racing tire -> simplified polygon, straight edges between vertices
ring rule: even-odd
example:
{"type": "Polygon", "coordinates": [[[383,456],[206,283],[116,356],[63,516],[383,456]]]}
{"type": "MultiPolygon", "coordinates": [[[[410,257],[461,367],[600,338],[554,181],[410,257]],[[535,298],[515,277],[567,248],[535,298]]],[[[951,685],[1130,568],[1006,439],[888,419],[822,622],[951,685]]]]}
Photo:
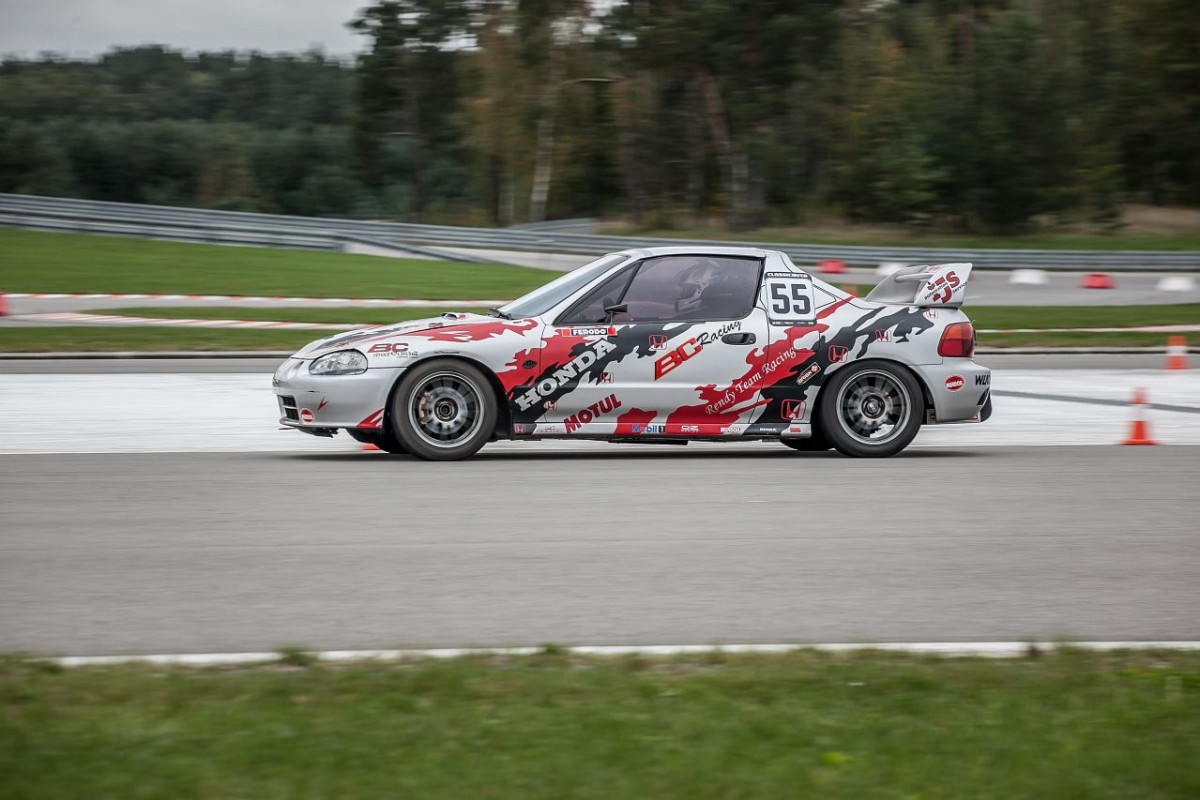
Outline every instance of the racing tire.
{"type": "Polygon", "coordinates": [[[814,426],[812,436],[803,439],[789,438],[782,438],[780,441],[786,446],[794,450],[804,452],[817,452],[826,451],[833,448],[833,444],[828,439],[819,429],[814,426]]]}
{"type": "Polygon", "coordinates": [[[406,371],[393,394],[390,407],[390,420],[395,437],[408,453],[421,459],[445,461],[465,459],[473,455],[492,437],[497,417],[496,399],[490,383],[478,368],[458,360],[436,359],[419,363],[406,371]]]}
{"type": "Polygon", "coordinates": [[[904,367],[883,361],[865,361],[838,369],[823,390],[818,414],[820,426],[834,447],[844,455],[864,458],[893,456],[907,447],[919,431],[924,417],[924,395],[915,377],[904,367]]]}
{"type": "Polygon", "coordinates": [[[361,443],[373,445],[383,451],[393,454],[407,454],[408,452],[390,429],[368,430],[350,428],[345,431],[352,438],[361,443]]]}

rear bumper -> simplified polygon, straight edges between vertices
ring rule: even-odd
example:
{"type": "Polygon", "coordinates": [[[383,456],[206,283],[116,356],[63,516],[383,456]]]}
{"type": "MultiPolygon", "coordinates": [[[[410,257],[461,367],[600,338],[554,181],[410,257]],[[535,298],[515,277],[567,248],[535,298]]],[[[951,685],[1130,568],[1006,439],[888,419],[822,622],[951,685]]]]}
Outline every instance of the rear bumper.
{"type": "Polygon", "coordinates": [[[954,358],[937,365],[922,365],[915,368],[927,387],[933,402],[932,408],[927,409],[926,424],[940,424],[984,421],[991,413],[990,399],[991,371],[968,358],[954,358]]]}

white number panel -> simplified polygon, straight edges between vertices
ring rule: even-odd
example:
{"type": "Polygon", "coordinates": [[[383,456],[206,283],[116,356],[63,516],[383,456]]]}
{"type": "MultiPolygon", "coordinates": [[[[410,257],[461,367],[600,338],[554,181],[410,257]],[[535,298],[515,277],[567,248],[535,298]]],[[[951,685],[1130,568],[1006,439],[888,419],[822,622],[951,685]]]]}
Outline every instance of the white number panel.
{"type": "Polygon", "coordinates": [[[812,324],[815,319],[815,303],[813,283],[809,277],[800,273],[786,272],[771,272],[764,275],[764,299],[770,324],[778,326],[791,326],[812,324]]]}

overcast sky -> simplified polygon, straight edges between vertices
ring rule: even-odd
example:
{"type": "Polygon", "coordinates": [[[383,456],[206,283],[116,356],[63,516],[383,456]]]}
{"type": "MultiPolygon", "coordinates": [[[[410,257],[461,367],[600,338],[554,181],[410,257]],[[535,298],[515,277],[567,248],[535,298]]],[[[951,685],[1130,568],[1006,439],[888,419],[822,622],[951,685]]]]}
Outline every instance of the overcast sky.
{"type": "Polygon", "coordinates": [[[96,56],[117,45],[162,44],[185,50],[255,49],[270,52],[300,52],[317,45],[332,55],[348,55],[361,49],[365,40],[344,27],[371,0],[0,0],[0,55],[34,56],[45,50],[77,56],[96,56]]]}

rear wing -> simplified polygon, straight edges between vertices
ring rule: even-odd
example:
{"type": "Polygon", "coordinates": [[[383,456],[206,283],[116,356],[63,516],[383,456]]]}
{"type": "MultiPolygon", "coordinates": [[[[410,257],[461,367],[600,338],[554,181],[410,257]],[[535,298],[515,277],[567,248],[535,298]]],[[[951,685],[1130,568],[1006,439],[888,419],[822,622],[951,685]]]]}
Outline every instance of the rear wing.
{"type": "Polygon", "coordinates": [[[972,268],[972,263],[953,263],[938,265],[917,265],[901,269],[881,281],[863,300],[872,302],[897,305],[915,305],[919,307],[960,307],[965,299],[965,291],[972,268]]]}

